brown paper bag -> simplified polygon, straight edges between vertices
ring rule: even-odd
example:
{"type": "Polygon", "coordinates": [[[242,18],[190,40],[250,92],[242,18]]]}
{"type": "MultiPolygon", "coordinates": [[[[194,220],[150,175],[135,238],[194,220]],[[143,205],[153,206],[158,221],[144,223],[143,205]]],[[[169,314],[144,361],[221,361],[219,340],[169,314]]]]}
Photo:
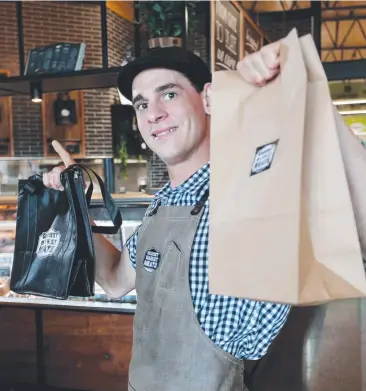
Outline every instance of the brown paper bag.
{"type": "Polygon", "coordinates": [[[249,86],[236,71],[220,71],[213,75],[213,94],[211,126],[211,167],[209,263],[209,293],[234,296],[256,300],[303,305],[319,303],[342,298],[366,296],[366,282],[351,201],[336,133],[331,101],[326,81],[319,58],[307,59],[309,78],[308,82],[302,51],[303,47],[294,29],[281,43],[281,75],[266,86],[259,88],[249,86]]]}

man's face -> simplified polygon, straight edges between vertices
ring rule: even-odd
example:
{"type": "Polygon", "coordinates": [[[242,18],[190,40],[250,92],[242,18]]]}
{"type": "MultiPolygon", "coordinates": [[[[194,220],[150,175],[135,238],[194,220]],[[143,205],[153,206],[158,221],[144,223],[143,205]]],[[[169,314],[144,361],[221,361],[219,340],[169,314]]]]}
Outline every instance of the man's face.
{"type": "Polygon", "coordinates": [[[187,78],[178,72],[165,69],[151,69],[141,73],[134,79],[132,90],[133,96],[132,101],[135,109],[138,126],[142,136],[147,145],[168,165],[176,165],[196,154],[203,153],[202,149],[206,148],[209,131],[208,121],[205,109],[203,94],[196,91],[187,78]]]}

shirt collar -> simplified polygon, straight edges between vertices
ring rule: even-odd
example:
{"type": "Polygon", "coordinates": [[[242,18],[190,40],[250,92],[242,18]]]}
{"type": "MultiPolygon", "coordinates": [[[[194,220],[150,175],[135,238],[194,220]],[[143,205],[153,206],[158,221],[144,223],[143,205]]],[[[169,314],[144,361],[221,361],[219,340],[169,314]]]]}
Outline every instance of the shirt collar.
{"type": "Polygon", "coordinates": [[[208,163],[203,166],[197,171],[193,174],[185,181],[174,189],[171,188],[171,181],[165,184],[163,188],[156,193],[156,197],[163,198],[174,192],[174,193],[183,192],[187,191],[193,195],[197,195],[208,182],[210,177],[210,163],[208,163]]]}

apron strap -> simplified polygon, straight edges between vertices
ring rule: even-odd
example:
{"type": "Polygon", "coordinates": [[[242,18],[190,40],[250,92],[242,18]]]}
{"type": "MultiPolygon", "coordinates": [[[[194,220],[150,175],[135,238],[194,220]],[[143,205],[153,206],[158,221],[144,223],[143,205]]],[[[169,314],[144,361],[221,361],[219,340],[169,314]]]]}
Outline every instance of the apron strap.
{"type": "MultiPolygon", "coordinates": [[[[208,199],[209,197],[209,189],[207,189],[201,198],[194,206],[190,213],[191,215],[195,215],[199,214],[199,213],[208,199]]],[[[153,209],[149,212],[148,216],[150,217],[156,214],[160,205],[161,205],[161,200],[159,199],[153,209]]]]}
{"type": "Polygon", "coordinates": [[[150,217],[156,214],[160,205],[161,205],[161,201],[162,200],[158,199],[157,204],[153,207],[151,211],[149,212],[148,217],[150,217]]]}
{"type": "Polygon", "coordinates": [[[201,198],[196,204],[192,210],[191,210],[190,214],[193,215],[197,215],[201,210],[204,206],[209,197],[209,189],[207,189],[201,198]]]}

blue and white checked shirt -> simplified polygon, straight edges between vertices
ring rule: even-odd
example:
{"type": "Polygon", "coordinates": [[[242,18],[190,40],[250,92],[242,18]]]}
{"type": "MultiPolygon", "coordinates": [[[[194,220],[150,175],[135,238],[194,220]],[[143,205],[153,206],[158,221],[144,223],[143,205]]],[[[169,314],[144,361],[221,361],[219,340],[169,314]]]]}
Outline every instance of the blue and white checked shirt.
{"type": "MultiPolygon", "coordinates": [[[[266,353],[269,346],[284,324],[289,312],[290,306],[240,299],[232,297],[209,294],[208,285],[208,246],[209,224],[209,208],[207,202],[194,239],[191,255],[190,266],[190,282],[192,299],[196,314],[203,330],[212,341],[224,350],[240,359],[256,360],[261,358],[266,353]]],[[[208,164],[204,166],[178,187],[171,189],[169,182],[158,192],[147,210],[146,215],[156,204],[158,199],[162,200],[160,205],[171,206],[194,206],[209,187],[210,168],[208,164]]],[[[136,268],[136,247],[138,235],[138,229],[126,242],[132,264],[136,268]]]]}

